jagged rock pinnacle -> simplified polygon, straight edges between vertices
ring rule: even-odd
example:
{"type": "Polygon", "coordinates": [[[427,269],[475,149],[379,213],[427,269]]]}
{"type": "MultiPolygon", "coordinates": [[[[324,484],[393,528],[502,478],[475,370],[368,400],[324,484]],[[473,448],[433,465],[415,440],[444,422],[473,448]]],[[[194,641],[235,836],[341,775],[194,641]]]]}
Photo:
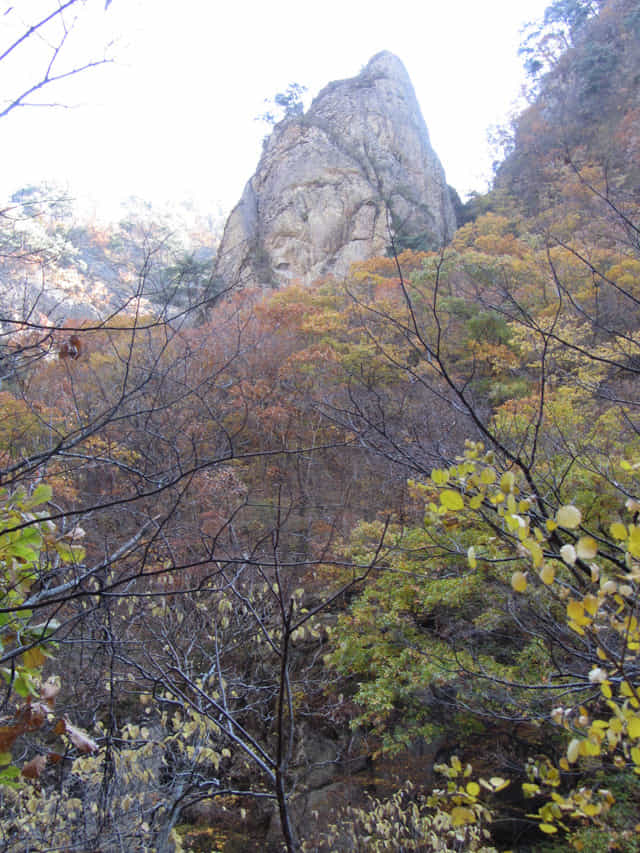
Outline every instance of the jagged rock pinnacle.
{"type": "Polygon", "coordinates": [[[325,275],[345,276],[353,262],[384,253],[392,232],[400,246],[435,249],[449,239],[455,228],[455,217],[442,166],[430,144],[428,133],[408,74],[401,61],[392,53],[385,51],[376,54],[356,77],[330,83],[316,96],[307,113],[280,121],[266,141],[256,172],[246,186],[242,198],[228,219],[215,270],[227,285],[252,283],[277,286],[297,279],[307,284],[325,275]]]}

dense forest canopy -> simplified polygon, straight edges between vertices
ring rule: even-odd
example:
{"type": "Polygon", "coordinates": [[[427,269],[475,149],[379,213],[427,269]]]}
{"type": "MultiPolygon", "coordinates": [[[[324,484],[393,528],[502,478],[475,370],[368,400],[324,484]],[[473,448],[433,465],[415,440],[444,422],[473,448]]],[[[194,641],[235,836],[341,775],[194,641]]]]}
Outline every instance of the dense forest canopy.
{"type": "Polygon", "coordinates": [[[637,818],[640,766],[640,405],[636,389],[640,370],[639,5],[637,0],[557,0],[523,42],[533,101],[516,120],[491,193],[470,199],[452,242],[439,252],[400,251],[390,232],[390,254],[354,265],[348,277],[273,290],[223,288],[211,274],[215,243],[205,222],[186,235],[139,208],[111,229],[77,222],[66,198],[50,189],[25,188],[0,217],[2,294],[0,308],[0,846],[2,850],[406,850],[640,850],[637,818]]]}

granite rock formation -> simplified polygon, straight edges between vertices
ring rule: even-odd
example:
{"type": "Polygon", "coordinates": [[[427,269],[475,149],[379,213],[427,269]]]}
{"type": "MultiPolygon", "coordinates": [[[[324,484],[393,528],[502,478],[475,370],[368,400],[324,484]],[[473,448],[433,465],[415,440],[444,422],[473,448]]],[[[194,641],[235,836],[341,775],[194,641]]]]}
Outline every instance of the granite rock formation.
{"type": "Polygon", "coordinates": [[[227,286],[250,283],[276,287],[297,279],[307,284],[325,275],[344,276],[352,263],[386,252],[392,232],[401,247],[436,248],[449,240],[455,228],[455,214],[442,166],[429,142],[429,136],[409,77],[401,61],[389,52],[376,54],[357,77],[330,83],[317,95],[306,114],[290,116],[276,125],[266,142],[255,174],[246,185],[241,200],[228,217],[216,264],[216,273],[227,286]]]}

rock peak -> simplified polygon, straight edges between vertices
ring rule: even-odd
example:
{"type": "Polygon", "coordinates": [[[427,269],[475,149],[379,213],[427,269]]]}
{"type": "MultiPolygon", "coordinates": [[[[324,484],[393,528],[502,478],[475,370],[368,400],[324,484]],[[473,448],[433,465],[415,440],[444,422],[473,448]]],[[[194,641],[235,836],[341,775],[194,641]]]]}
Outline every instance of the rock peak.
{"type": "Polygon", "coordinates": [[[444,244],[455,231],[455,216],[442,165],[431,147],[428,134],[408,73],[400,59],[386,50],[374,55],[357,77],[331,82],[314,99],[306,114],[290,117],[276,125],[266,142],[258,167],[227,223],[215,269],[226,285],[250,283],[277,286],[296,279],[308,284],[325,275],[345,276],[353,263],[385,252],[393,237],[400,248],[434,249],[444,244]]]}
{"type": "Polygon", "coordinates": [[[388,76],[409,77],[404,65],[400,59],[396,55],[389,51],[383,50],[374,55],[369,61],[365,67],[364,72],[378,71],[385,72],[388,76]]]}

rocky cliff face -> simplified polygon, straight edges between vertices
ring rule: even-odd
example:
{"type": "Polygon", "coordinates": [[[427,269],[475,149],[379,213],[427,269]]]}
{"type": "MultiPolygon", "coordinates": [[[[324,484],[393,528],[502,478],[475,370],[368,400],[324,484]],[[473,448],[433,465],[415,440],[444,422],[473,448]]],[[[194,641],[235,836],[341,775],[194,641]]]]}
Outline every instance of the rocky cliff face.
{"type": "Polygon", "coordinates": [[[398,58],[386,51],[375,56],[357,77],[328,84],[315,99],[307,113],[280,121],[268,138],[256,172],[246,186],[242,198],[228,218],[215,269],[227,285],[252,283],[278,286],[297,279],[307,284],[324,275],[344,276],[352,263],[383,253],[390,242],[390,227],[402,247],[435,248],[449,240],[455,228],[455,217],[442,166],[430,145],[428,132],[406,70],[398,58]]]}

